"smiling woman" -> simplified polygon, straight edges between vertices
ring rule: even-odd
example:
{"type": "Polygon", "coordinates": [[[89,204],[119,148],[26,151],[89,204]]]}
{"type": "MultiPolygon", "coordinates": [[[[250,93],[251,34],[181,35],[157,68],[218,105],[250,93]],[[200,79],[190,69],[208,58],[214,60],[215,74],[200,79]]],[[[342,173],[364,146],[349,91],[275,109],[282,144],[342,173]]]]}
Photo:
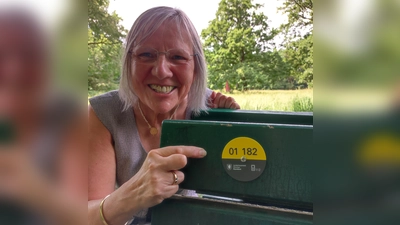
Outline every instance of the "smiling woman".
{"type": "MultiPolygon", "coordinates": [[[[186,165],[187,157],[201,158],[206,155],[206,150],[193,146],[171,146],[160,148],[161,123],[166,119],[190,119],[191,115],[211,107],[238,109],[239,105],[233,99],[207,89],[206,63],[200,39],[192,23],[183,11],[168,7],[155,7],[144,12],[134,23],[127,37],[127,41],[122,60],[122,70],[119,90],[113,91],[91,98],[89,108],[89,149],[91,157],[89,164],[89,224],[142,224],[150,222],[148,208],[158,204],[176,193],[185,176],[180,170],[186,165]]],[[[184,190],[180,194],[195,195],[193,191],[184,190]]]]}
{"type": "MultiPolygon", "coordinates": [[[[205,77],[205,64],[204,59],[198,59],[198,66],[199,70],[195,71],[195,63],[193,59],[193,55],[192,42],[187,35],[183,36],[175,21],[165,21],[158,29],[145,40],[139,42],[134,46],[132,41],[130,47],[128,43],[127,48],[132,49],[132,55],[128,51],[127,62],[124,66],[130,66],[129,68],[131,73],[126,74],[127,78],[132,80],[129,84],[130,91],[155,113],[161,113],[172,112],[174,108],[179,105],[185,109],[189,102],[195,102],[190,110],[198,111],[202,109],[206,109],[205,80],[200,78],[205,77]],[[163,55],[158,54],[163,52],[167,52],[163,55]],[[197,79],[194,79],[194,74],[196,74],[197,79]],[[159,52],[153,48],[157,49],[162,52],[159,52]],[[171,91],[166,93],[167,89],[171,91]]],[[[137,99],[127,99],[125,104],[131,106],[137,99]]],[[[148,107],[143,107],[147,115],[151,116],[148,107]]],[[[120,93],[123,97],[126,91],[122,88],[120,93]]],[[[201,52],[201,47],[196,51],[201,52]]],[[[156,18],[158,20],[163,18],[156,18]]]]}
{"type": "MultiPolygon", "coordinates": [[[[157,77],[159,80],[173,82],[176,86],[163,84],[158,81],[152,85],[177,87],[173,95],[179,94],[180,98],[188,95],[189,101],[185,100],[188,104],[189,109],[197,113],[201,110],[206,108],[205,94],[206,90],[206,65],[201,43],[200,39],[193,25],[186,16],[171,16],[171,14],[161,13],[164,8],[153,8],[156,13],[152,14],[142,14],[133,25],[127,37],[127,45],[123,60],[123,68],[119,94],[124,103],[126,109],[130,108],[137,100],[137,95],[141,93],[134,86],[142,81],[130,82],[131,77],[134,73],[133,79],[139,79],[143,78],[143,74],[149,73],[148,68],[153,76],[146,81],[149,82],[157,77]],[[185,60],[171,60],[172,53],[181,57],[185,58],[185,60]],[[154,56],[152,60],[144,60],[144,54],[148,59],[151,52],[154,56]],[[173,73],[177,75],[167,79],[163,79],[173,73]],[[166,52],[165,57],[159,57],[161,52],[166,52]],[[180,86],[179,82],[184,82],[180,86]],[[147,63],[142,62],[147,61],[147,63]]],[[[186,108],[184,104],[180,107],[186,108]]],[[[183,11],[178,10],[183,15],[183,11]]],[[[167,104],[172,104],[168,101],[167,104]]]]}

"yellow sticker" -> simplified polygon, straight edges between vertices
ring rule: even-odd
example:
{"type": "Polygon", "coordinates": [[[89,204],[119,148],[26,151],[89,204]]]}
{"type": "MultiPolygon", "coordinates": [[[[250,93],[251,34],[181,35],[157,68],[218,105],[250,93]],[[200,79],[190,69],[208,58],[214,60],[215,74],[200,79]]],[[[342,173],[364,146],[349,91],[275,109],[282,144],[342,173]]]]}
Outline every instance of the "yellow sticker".
{"type": "Polygon", "coordinates": [[[253,160],[266,160],[266,155],[264,150],[262,146],[255,140],[251,138],[247,137],[237,137],[228,142],[224,148],[222,154],[222,159],[226,159],[253,160]]]}

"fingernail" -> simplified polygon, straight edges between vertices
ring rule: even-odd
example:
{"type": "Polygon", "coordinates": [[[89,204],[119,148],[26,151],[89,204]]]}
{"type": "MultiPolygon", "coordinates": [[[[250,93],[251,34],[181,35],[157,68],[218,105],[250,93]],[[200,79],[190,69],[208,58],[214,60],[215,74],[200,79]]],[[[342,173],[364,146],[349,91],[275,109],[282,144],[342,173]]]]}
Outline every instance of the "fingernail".
{"type": "Polygon", "coordinates": [[[199,156],[203,157],[207,155],[207,153],[204,149],[200,149],[199,152],[199,156]]]}

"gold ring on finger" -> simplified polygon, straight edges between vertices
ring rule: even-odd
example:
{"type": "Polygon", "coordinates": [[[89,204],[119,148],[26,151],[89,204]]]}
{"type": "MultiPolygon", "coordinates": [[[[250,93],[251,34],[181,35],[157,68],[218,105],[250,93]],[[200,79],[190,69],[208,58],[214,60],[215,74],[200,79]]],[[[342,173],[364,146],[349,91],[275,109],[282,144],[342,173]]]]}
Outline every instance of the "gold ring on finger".
{"type": "Polygon", "coordinates": [[[172,171],[171,172],[173,175],[173,181],[172,185],[176,185],[178,182],[178,177],[176,173],[172,171]]]}

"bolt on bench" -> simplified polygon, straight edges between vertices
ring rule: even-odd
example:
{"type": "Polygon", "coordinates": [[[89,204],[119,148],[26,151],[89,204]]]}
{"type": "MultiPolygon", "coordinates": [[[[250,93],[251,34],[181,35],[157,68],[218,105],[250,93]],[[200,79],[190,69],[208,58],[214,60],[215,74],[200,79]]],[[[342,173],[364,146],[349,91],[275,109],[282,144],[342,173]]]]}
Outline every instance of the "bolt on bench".
{"type": "Polygon", "coordinates": [[[175,195],[152,209],[152,225],[185,224],[219,224],[312,224],[313,218],[313,206],[311,190],[311,154],[313,143],[313,114],[284,112],[230,110],[213,109],[189,120],[167,120],[162,123],[161,147],[175,145],[190,145],[202,147],[207,151],[207,156],[202,159],[189,159],[186,167],[182,170],[185,174],[185,180],[179,188],[194,190],[203,198],[190,197],[175,195]]]}

